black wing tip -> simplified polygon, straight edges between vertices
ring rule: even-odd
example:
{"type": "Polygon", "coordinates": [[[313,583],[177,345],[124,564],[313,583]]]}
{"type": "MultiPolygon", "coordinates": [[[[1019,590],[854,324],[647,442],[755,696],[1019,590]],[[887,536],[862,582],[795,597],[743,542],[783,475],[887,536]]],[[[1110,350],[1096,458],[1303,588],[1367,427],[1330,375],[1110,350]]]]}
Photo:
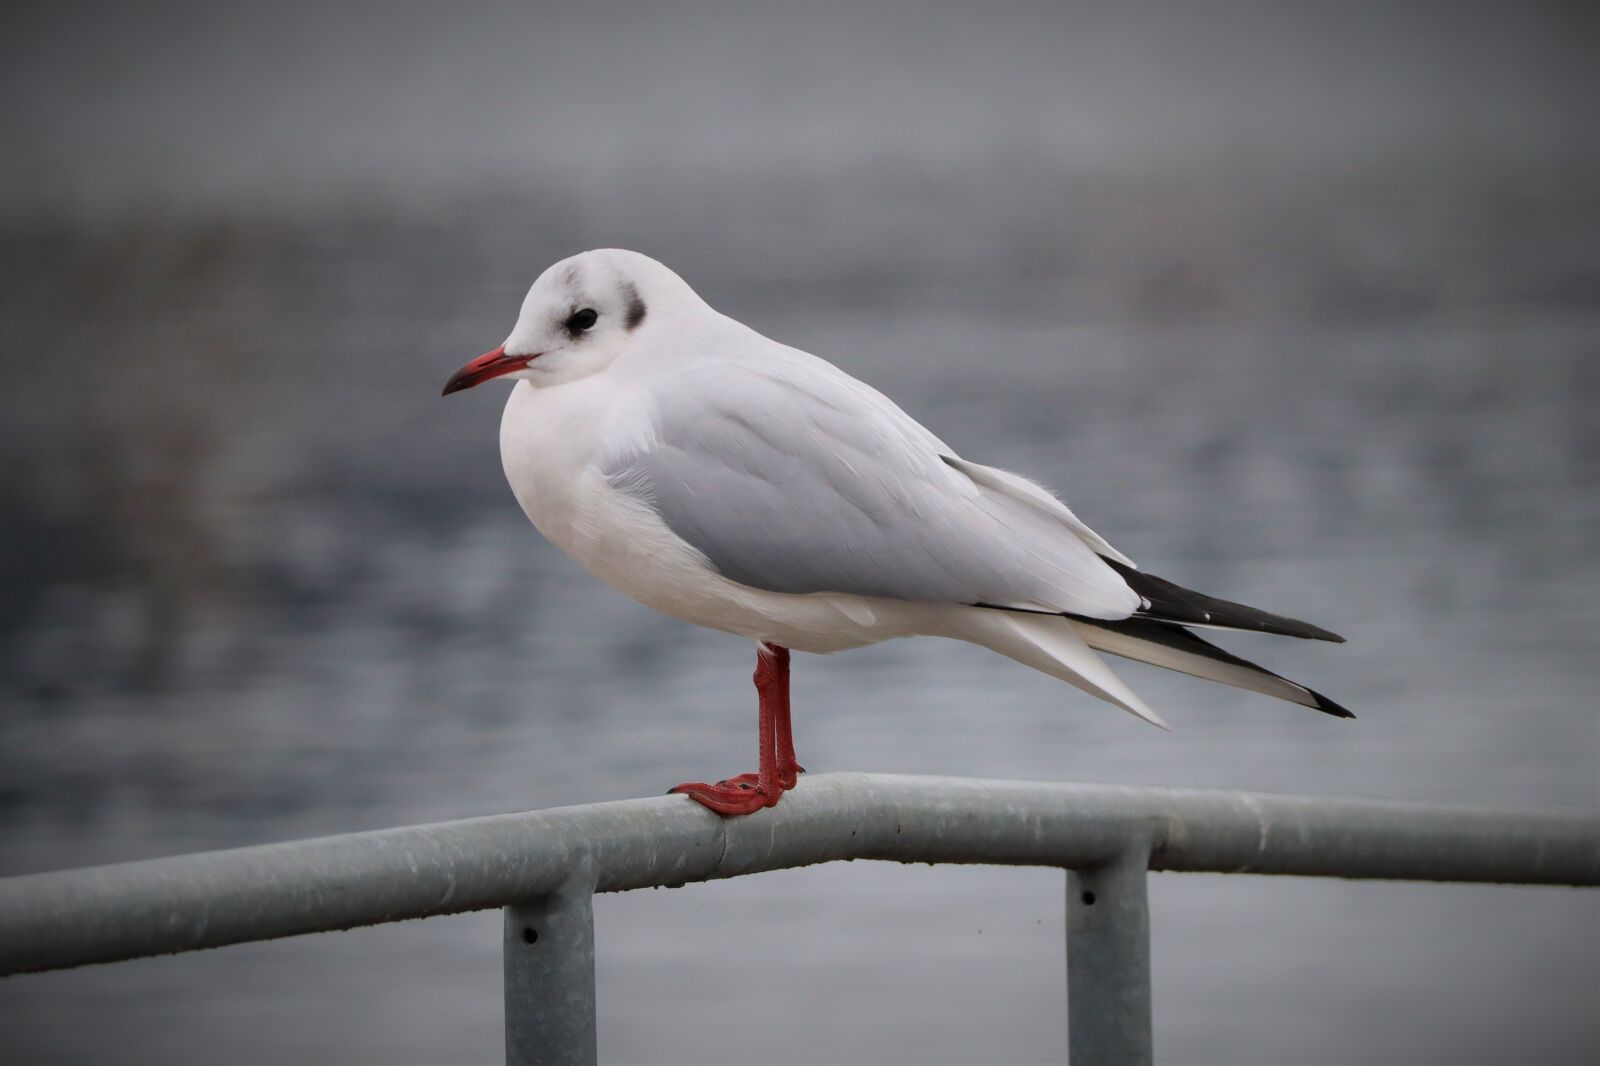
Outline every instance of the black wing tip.
{"type": "Polygon", "coordinates": [[[1346,708],[1313,690],[1305,689],[1315,702],[1315,709],[1327,714],[1338,718],[1354,720],[1356,716],[1346,708]]]}
{"type": "Polygon", "coordinates": [[[1226,629],[1243,632],[1257,632],[1345,644],[1345,638],[1331,631],[1307,622],[1200,593],[1102,555],[1101,559],[1124,579],[1128,586],[1146,602],[1136,616],[1160,622],[1226,629]]]}
{"type": "Polygon", "coordinates": [[[1347,639],[1341,635],[1308,623],[1300,623],[1308,630],[1304,635],[1305,639],[1314,639],[1339,644],[1347,644],[1347,639]]]}
{"type": "MultiPolygon", "coordinates": [[[[1251,624],[1245,619],[1232,626],[1224,622],[1216,624],[1236,632],[1259,632],[1280,636],[1342,644],[1347,643],[1346,637],[1308,622],[1282,616],[1271,616],[1270,621],[1251,624]]],[[[1202,625],[1194,622],[1176,622],[1175,624],[1202,625]]]]}
{"type": "MultiPolygon", "coordinates": [[[[1120,620],[1092,619],[1066,615],[1077,622],[1227,664],[1244,668],[1287,683],[1304,696],[1267,692],[1262,693],[1339,718],[1354,719],[1355,715],[1348,709],[1306,686],[1299,684],[1209,642],[1190,630],[1174,624],[1136,617],[1120,620]]],[[[1219,680],[1191,670],[1169,664],[1154,663],[1208,680],[1219,680]]],[[[1140,661],[1153,662],[1127,650],[1109,652],[1140,661]]],[[[1223,684],[1237,684],[1224,680],[1223,684]]]]}
{"type": "Polygon", "coordinates": [[[1248,627],[1243,624],[1233,627],[1223,626],[1239,632],[1256,631],[1275,635],[1340,644],[1348,643],[1343,636],[1313,624],[1290,618],[1278,616],[1271,623],[1248,627]]]}

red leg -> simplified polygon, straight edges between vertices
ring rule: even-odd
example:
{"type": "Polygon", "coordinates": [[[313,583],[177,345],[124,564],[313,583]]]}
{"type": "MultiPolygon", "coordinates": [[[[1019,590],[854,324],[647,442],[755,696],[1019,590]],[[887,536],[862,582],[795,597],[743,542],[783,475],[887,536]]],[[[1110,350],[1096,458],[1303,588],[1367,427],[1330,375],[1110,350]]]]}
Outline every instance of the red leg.
{"type": "Polygon", "coordinates": [[[788,673],[789,657],[788,649],[775,649],[775,655],[781,656],[783,677],[779,693],[780,700],[775,717],[775,754],[780,784],[784,790],[795,788],[798,774],[806,772],[797,763],[792,734],[790,715],[790,689],[788,673]]]}
{"type": "Polygon", "coordinates": [[[760,770],[756,773],[743,774],[712,784],[694,782],[677,785],[671,792],[684,794],[723,815],[740,815],[776,805],[783,791],[795,786],[797,772],[802,772],[795,761],[789,711],[789,650],[769,643],[760,649],[754,680],[758,693],[759,717],[758,741],[760,770]]]}
{"type": "MultiPolygon", "coordinates": [[[[782,791],[796,786],[798,774],[806,772],[797,763],[793,743],[790,714],[790,687],[788,683],[789,652],[784,647],[765,645],[771,658],[758,658],[757,685],[760,692],[764,683],[771,684],[774,693],[773,740],[776,772],[782,791]],[[777,671],[770,680],[764,679],[761,671],[763,665],[770,665],[777,671]]],[[[759,773],[745,773],[720,781],[718,785],[757,785],[761,779],[759,773]]]]}

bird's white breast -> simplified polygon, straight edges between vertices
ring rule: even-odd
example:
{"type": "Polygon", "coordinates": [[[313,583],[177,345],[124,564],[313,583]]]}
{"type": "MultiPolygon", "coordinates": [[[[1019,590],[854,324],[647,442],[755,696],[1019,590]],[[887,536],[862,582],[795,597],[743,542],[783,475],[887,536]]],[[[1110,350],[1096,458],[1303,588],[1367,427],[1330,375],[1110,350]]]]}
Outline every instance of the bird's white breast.
{"type": "Polygon", "coordinates": [[[526,381],[515,384],[504,410],[500,430],[500,444],[503,469],[518,502],[540,533],[570,553],[575,549],[576,525],[581,498],[580,477],[592,465],[601,443],[600,427],[607,403],[607,395],[588,380],[571,383],[559,391],[535,388],[526,381]]]}

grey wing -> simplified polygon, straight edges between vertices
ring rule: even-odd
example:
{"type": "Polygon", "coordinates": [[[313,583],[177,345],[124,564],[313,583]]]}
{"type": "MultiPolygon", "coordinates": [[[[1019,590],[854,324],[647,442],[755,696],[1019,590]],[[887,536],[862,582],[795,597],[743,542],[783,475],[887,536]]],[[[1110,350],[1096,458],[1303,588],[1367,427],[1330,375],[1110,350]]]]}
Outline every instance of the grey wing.
{"type": "Polygon", "coordinates": [[[721,575],[751,587],[786,593],[834,592],[915,601],[978,604],[1066,612],[1097,618],[1126,618],[1140,600],[1070,526],[1037,506],[974,480],[941,442],[880,394],[819,359],[774,360],[769,364],[728,363],[697,368],[661,383],[656,392],[654,435],[640,448],[619,456],[604,470],[610,481],[649,502],[674,533],[704,554],[721,575]]]}

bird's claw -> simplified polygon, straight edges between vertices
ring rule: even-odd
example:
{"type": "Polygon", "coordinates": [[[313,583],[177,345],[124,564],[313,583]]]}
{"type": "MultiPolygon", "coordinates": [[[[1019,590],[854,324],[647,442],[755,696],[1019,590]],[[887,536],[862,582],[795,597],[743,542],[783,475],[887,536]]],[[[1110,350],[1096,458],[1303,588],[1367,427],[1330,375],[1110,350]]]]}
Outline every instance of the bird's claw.
{"type": "Polygon", "coordinates": [[[681,784],[669,790],[669,794],[683,794],[719,814],[732,816],[749,814],[764,808],[775,806],[783,790],[782,786],[770,792],[759,783],[759,774],[744,774],[713,784],[694,782],[681,784]]]}

